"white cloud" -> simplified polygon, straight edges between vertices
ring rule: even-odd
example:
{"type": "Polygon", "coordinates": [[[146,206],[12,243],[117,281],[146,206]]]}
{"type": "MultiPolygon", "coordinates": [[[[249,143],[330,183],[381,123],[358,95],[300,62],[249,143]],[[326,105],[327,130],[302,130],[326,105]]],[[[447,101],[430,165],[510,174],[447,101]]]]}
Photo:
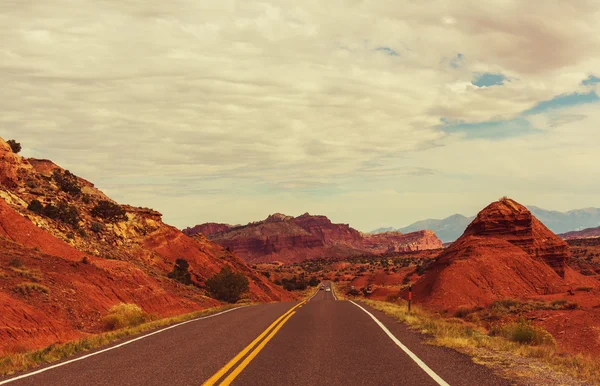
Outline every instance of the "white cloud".
{"type": "Polygon", "coordinates": [[[567,165],[578,172],[568,174],[569,184],[550,184],[556,197],[543,201],[550,207],[566,206],[569,191],[576,195],[594,187],[582,173],[594,172],[594,155],[576,155],[580,139],[561,127],[596,127],[600,118],[588,110],[555,117],[531,117],[534,126],[545,132],[496,142],[445,135],[439,128],[440,118],[470,122],[507,119],[559,94],[585,91],[581,81],[600,67],[599,5],[593,1],[543,4],[506,0],[474,4],[464,1],[401,2],[353,1],[256,2],[136,1],[85,2],[60,0],[49,3],[10,2],[0,15],[0,81],[4,88],[0,122],[1,136],[21,139],[27,154],[52,159],[104,187],[121,201],[154,206],[179,226],[205,220],[244,222],[277,211],[304,212],[312,207],[366,229],[392,215],[400,224],[426,215],[456,211],[454,203],[487,201],[505,186],[519,191],[536,191],[567,165]],[[510,79],[502,86],[480,88],[470,85],[474,72],[502,73],[510,79]],[[447,200],[439,197],[452,184],[460,184],[471,181],[473,188],[470,192],[449,192],[447,200]],[[373,203],[358,211],[355,199],[373,203]],[[571,148],[565,161],[556,148],[571,148]],[[544,161],[527,161],[520,156],[535,157],[544,161]],[[411,204],[397,203],[409,196],[411,204]]]}

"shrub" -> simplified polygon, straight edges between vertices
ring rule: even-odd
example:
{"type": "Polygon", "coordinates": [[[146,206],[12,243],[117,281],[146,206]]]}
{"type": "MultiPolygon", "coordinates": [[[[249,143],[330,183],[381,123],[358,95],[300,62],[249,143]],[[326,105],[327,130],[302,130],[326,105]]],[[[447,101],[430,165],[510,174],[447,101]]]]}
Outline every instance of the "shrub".
{"type": "Polygon", "coordinates": [[[59,215],[59,213],[57,207],[50,203],[49,202],[42,210],[42,215],[52,219],[57,219],[59,215]]]}
{"type": "Polygon", "coordinates": [[[84,204],[89,204],[91,202],[91,198],[89,194],[84,194],[81,199],[84,204]]]}
{"type": "Polygon", "coordinates": [[[15,141],[14,139],[11,139],[7,141],[7,142],[11,148],[12,152],[15,153],[19,153],[22,149],[21,144],[15,141]]]}
{"type": "Polygon", "coordinates": [[[206,282],[206,286],[210,294],[217,299],[231,303],[234,303],[238,301],[243,293],[249,290],[249,280],[241,273],[234,273],[229,266],[225,266],[221,271],[210,278],[206,282]]]}
{"type": "Polygon", "coordinates": [[[542,328],[534,325],[522,317],[519,321],[499,326],[496,326],[491,329],[490,335],[495,336],[502,336],[512,341],[523,344],[532,345],[555,345],[556,343],[551,334],[542,328]]]}
{"type": "Polygon", "coordinates": [[[42,212],[44,208],[42,204],[39,200],[35,199],[33,200],[32,200],[28,206],[28,210],[29,210],[35,213],[42,213],[42,212]]]}
{"type": "Polygon", "coordinates": [[[87,256],[83,256],[82,260],[81,261],[82,264],[89,264],[89,260],[87,256]]]}
{"type": "Polygon", "coordinates": [[[20,258],[15,256],[10,260],[9,265],[10,267],[19,268],[23,267],[24,263],[23,262],[20,258]]]}
{"type": "Polygon", "coordinates": [[[186,285],[192,284],[191,275],[189,271],[189,263],[184,259],[177,259],[174,266],[173,271],[168,274],[168,277],[172,279],[182,283],[186,285]]]}
{"type": "Polygon", "coordinates": [[[308,284],[309,286],[313,287],[318,286],[320,282],[319,281],[314,275],[310,280],[308,284]]]}
{"type": "Polygon", "coordinates": [[[143,311],[138,305],[134,304],[121,303],[110,308],[107,314],[102,318],[102,322],[104,325],[106,330],[111,330],[136,326],[149,320],[148,314],[143,311]]]}
{"type": "Polygon", "coordinates": [[[105,200],[101,201],[92,209],[91,214],[95,217],[101,218],[107,221],[112,222],[126,221],[127,219],[126,211],[119,205],[109,201],[105,200]]]}
{"type": "Polygon", "coordinates": [[[104,225],[101,223],[97,222],[93,222],[91,225],[91,231],[95,233],[99,233],[103,231],[104,229],[104,225]]]}
{"type": "Polygon", "coordinates": [[[70,226],[76,229],[80,228],[79,227],[79,220],[80,222],[79,212],[77,208],[64,202],[60,202],[57,206],[50,203],[43,207],[40,214],[52,219],[57,219],[70,226]]]}
{"type": "Polygon", "coordinates": [[[60,189],[61,190],[73,196],[77,196],[81,194],[81,187],[80,187],[76,176],[69,171],[68,170],[62,171],[59,169],[54,169],[52,176],[54,180],[60,189]]]}
{"type": "Polygon", "coordinates": [[[42,293],[46,294],[50,293],[48,287],[35,283],[22,283],[18,285],[14,288],[14,289],[22,294],[27,296],[32,295],[36,293],[42,293]]]}
{"type": "Polygon", "coordinates": [[[349,291],[345,294],[349,296],[353,296],[355,297],[360,295],[360,293],[357,289],[353,288],[349,290],[349,291]]]}

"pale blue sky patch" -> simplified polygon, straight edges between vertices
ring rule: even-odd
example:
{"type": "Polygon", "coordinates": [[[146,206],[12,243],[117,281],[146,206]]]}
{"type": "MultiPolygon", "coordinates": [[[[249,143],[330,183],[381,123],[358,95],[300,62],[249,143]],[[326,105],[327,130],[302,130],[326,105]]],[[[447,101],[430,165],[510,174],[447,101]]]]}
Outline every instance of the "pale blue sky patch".
{"type": "Polygon", "coordinates": [[[503,85],[506,78],[503,74],[495,73],[479,73],[475,75],[474,79],[471,83],[478,87],[488,87],[498,85],[503,85]]]}
{"type": "Polygon", "coordinates": [[[600,77],[598,77],[594,75],[590,75],[589,77],[582,81],[582,85],[587,86],[592,86],[596,84],[600,83],[600,77]]]}
{"type": "Polygon", "coordinates": [[[475,138],[502,139],[531,134],[540,131],[532,127],[527,119],[521,117],[509,120],[503,120],[469,123],[451,123],[444,119],[441,120],[443,124],[440,128],[447,133],[463,133],[466,137],[471,139],[475,138]]]}
{"type": "Polygon", "coordinates": [[[398,52],[388,47],[379,47],[375,50],[384,53],[390,56],[399,56],[398,52]]]}
{"type": "Polygon", "coordinates": [[[549,100],[538,103],[537,105],[530,109],[525,111],[522,115],[532,115],[542,113],[546,111],[556,109],[597,102],[600,101],[600,97],[593,91],[586,93],[575,93],[559,95],[549,100]]]}

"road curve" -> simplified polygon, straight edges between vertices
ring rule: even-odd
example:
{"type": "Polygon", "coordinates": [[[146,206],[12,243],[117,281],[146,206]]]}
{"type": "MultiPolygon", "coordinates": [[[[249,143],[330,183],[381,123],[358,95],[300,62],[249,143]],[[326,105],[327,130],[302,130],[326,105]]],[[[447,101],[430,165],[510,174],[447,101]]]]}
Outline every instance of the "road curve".
{"type": "Polygon", "coordinates": [[[307,302],[275,303],[243,308],[210,318],[189,323],[77,362],[73,362],[8,384],[12,386],[35,385],[59,386],[80,385],[200,385],[212,379],[211,384],[262,385],[511,385],[508,381],[498,377],[485,367],[473,363],[470,358],[451,350],[424,344],[424,338],[383,314],[359,303],[364,310],[349,301],[337,301],[332,292],[321,290],[307,302]],[[413,359],[394,342],[373,318],[377,319],[412,354],[413,359]],[[416,363],[415,358],[422,361],[438,380],[416,363]]]}

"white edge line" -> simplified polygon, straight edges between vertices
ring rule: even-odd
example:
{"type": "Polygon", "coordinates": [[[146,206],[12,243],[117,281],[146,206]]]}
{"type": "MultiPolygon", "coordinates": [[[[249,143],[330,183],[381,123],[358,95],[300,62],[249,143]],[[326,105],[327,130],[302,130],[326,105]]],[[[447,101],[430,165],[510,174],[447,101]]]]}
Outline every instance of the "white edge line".
{"type": "Polygon", "coordinates": [[[188,323],[210,318],[227,313],[232,311],[242,309],[250,306],[241,306],[210,315],[190,320],[173,325],[153,332],[133,339],[108,348],[85,355],[81,357],[63,362],[32,372],[28,373],[12,378],[0,381],[0,385],[8,384],[8,383],[42,373],[55,368],[59,367],[97,355],[132,343],[148,337],[165,331],[188,323]]]}
{"type": "Polygon", "coordinates": [[[448,386],[450,385],[446,382],[432,370],[419,358],[396,338],[383,323],[378,320],[374,315],[358,304],[351,300],[349,301],[362,310],[370,316],[379,326],[390,338],[394,343],[398,346],[422,369],[435,381],[441,386],[448,386]]]}

